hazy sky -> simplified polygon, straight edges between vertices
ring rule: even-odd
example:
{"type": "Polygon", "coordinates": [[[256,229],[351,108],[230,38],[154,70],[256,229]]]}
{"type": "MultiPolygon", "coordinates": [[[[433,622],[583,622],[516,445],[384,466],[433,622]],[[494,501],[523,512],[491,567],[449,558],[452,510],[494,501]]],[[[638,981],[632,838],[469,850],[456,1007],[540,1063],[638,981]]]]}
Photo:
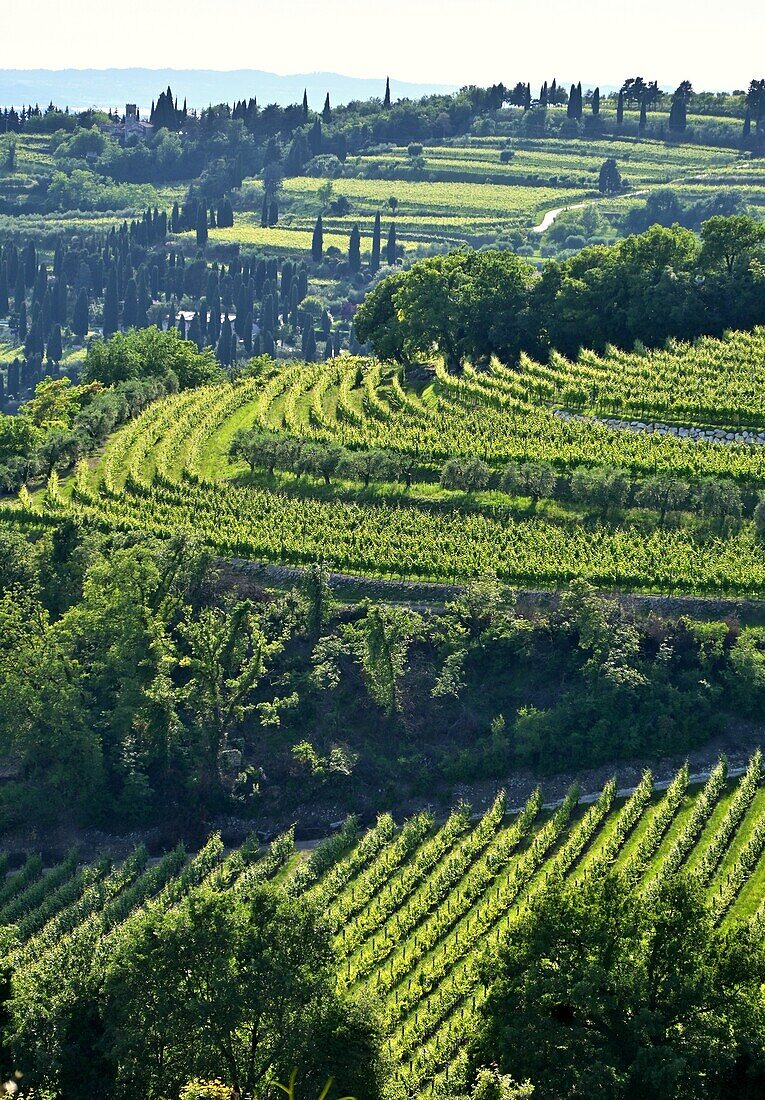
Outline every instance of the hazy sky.
{"type": "Polygon", "coordinates": [[[391,75],[406,80],[463,84],[552,78],[617,84],[628,75],[641,75],[668,85],[689,77],[697,88],[740,88],[753,76],[765,76],[765,2],[758,0],[644,0],[631,4],[602,0],[400,0],[230,0],[184,0],[179,4],[144,0],[33,0],[14,7],[13,18],[3,21],[2,65],[22,68],[115,67],[257,69],[281,73],[331,71],[357,76],[391,75]]]}

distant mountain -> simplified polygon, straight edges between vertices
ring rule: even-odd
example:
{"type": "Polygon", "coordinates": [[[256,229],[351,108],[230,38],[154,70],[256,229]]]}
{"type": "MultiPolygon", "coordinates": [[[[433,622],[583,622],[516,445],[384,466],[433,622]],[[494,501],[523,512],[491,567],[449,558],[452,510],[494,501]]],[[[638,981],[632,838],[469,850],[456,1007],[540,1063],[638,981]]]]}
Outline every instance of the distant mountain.
{"type": "MultiPolygon", "coordinates": [[[[180,102],[187,98],[189,108],[201,109],[209,105],[255,97],[259,104],[276,103],[286,105],[300,101],[306,88],[311,107],[320,111],[328,91],[333,104],[384,96],[385,78],[356,78],[334,73],[280,75],[254,70],[162,70],[132,68],[128,69],[0,70],[0,105],[5,106],[39,103],[42,107],[52,101],[58,106],[78,110],[90,107],[118,107],[122,110],[127,102],[137,103],[142,110],[147,111],[160,92],[170,86],[180,102]]],[[[432,94],[454,92],[458,86],[410,83],[391,78],[392,98],[418,98],[432,94]]]]}

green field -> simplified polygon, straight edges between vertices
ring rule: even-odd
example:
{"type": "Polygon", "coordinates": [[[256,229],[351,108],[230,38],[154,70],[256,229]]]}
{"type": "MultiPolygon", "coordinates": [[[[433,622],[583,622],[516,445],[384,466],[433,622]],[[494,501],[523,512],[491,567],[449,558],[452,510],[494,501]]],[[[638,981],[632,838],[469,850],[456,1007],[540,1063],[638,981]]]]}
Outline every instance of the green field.
{"type": "Polygon", "coordinates": [[[576,788],[559,804],[545,808],[537,791],[522,810],[510,809],[503,793],[477,819],[462,805],[440,826],[425,812],[398,826],[387,813],[360,838],[351,823],[312,855],[296,853],[290,836],[276,840],[267,854],[251,843],[226,855],[217,836],[189,861],[180,847],[152,865],[141,848],[119,866],[80,867],[73,857],[44,873],[35,858],[3,883],[0,922],[16,926],[20,941],[10,956],[20,980],[56,967],[58,958],[87,945],[108,944],[143,906],[169,910],[200,883],[241,897],[257,881],[277,880],[291,896],[302,896],[319,907],[333,931],[340,987],[354,995],[369,995],[380,1008],[396,1078],[406,1096],[452,1095],[464,1085],[465,1045],[485,993],[477,968],[483,952],[497,948],[508,928],[554,874],[575,882],[618,868],[637,893],[650,893],[664,880],[682,871],[694,875],[704,890],[715,922],[723,927],[746,921],[765,922],[765,809],[761,757],[758,752],[740,780],[729,780],[724,762],[718,765],[702,788],[691,788],[686,766],[664,792],[655,791],[648,772],[633,793],[617,793],[614,781],[580,804],[576,788]]]}

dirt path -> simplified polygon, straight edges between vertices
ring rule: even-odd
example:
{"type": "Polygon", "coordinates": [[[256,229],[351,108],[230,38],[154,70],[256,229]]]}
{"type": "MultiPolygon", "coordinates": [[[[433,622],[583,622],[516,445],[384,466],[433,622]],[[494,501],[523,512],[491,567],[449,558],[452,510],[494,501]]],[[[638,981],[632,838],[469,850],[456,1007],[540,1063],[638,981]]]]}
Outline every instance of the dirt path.
{"type": "MultiPolygon", "coordinates": [[[[593,198],[580,202],[553,209],[547,212],[538,224],[530,228],[529,232],[540,235],[553,225],[555,221],[561,213],[573,210],[581,209],[601,202],[613,196],[604,195],[599,197],[593,198]]],[[[638,197],[649,193],[647,189],[625,192],[625,195],[629,197],[638,197]]]]}

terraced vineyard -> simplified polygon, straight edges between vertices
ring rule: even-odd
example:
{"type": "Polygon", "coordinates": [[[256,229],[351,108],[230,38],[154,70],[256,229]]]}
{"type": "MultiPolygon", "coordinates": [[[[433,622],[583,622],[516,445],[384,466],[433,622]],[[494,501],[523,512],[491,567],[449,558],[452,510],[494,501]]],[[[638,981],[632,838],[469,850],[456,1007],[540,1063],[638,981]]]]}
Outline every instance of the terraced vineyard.
{"type": "Polygon", "coordinates": [[[733,333],[722,339],[702,338],[691,347],[678,342],[667,349],[632,353],[614,349],[602,357],[590,352],[581,355],[575,365],[554,352],[548,367],[526,361],[522,372],[528,400],[538,399],[594,414],[655,419],[685,424],[761,427],[765,422],[765,330],[759,328],[752,333],[733,333]]]}
{"type": "Polygon", "coordinates": [[[281,837],[265,855],[252,843],[226,856],[218,836],[190,861],[180,847],[152,865],[141,848],[117,867],[104,860],[91,867],[79,867],[73,855],[46,873],[36,856],[0,884],[0,922],[14,925],[19,936],[11,958],[21,976],[56,968],[57,960],[78,948],[108,950],[111,937],[145,905],[170,908],[201,882],[219,891],[242,893],[256,881],[278,880],[290,894],[308,896],[324,913],[334,933],[340,985],[352,994],[369,994],[381,1008],[397,1075],[408,1097],[445,1092],[462,1082],[465,1040],[485,993],[478,976],[480,954],[497,946],[508,927],[552,875],[575,881],[618,867],[632,890],[650,893],[666,875],[694,874],[704,889],[716,924],[765,920],[765,794],[761,754],[757,753],[740,779],[730,780],[722,760],[701,789],[691,789],[686,766],[661,793],[647,772],[634,792],[619,793],[610,781],[596,797],[580,802],[574,788],[558,806],[545,807],[537,791],[522,809],[509,811],[502,793],[477,821],[462,805],[438,828],[428,814],[419,814],[399,828],[386,813],[359,839],[352,821],[308,857],[298,858],[291,836],[281,837]]]}
{"type": "MultiPolygon", "coordinates": [[[[97,524],[119,530],[141,529],[162,536],[186,529],[223,555],[298,566],[321,560],[344,573],[449,581],[472,578],[490,570],[512,584],[556,587],[579,575],[603,586],[696,593],[761,594],[765,586],[765,557],[751,521],[728,533],[694,528],[692,516],[681,526],[643,525],[639,516],[583,518],[575,509],[538,510],[528,501],[495,490],[475,494],[437,489],[439,466],[454,456],[480,457],[498,472],[508,463],[552,461],[561,474],[580,466],[620,468],[637,481],[660,474],[696,482],[705,477],[729,478],[755,489],[765,487],[765,449],[756,443],[723,439],[699,440],[658,433],[615,430],[591,417],[564,419],[554,405],[588,402],[595,410],[627,402],[635,389],[648,420],[679,412],[701,422],[715,411],[739,423],[761,423],[763,332],[645,356],[584,357],[574,368],[556,356],[548,368],[524,359],[518,372],[497,364],[487,373],[468,368],[460,379],[437,369],[430,384],[416,389],[405,386],[396,368],[344,356],[328,364],[273,364],[256,378],[176,395],[155,405],[114,436],[95,472],[79,471],[73,494],[44,507],[73,509],[97,524]],[[386,483],[365,489],[362,482],[337,479],[331,486],[302,473],[248,476],[244,464],[231,465],[226,458],[235,430],[251,426],[321,444],[339,444],[358,454],[384,448],[409,467],[409,485],[386,483]]],[[[5,509],[18,517],[18,505],[5,509]]]]}

